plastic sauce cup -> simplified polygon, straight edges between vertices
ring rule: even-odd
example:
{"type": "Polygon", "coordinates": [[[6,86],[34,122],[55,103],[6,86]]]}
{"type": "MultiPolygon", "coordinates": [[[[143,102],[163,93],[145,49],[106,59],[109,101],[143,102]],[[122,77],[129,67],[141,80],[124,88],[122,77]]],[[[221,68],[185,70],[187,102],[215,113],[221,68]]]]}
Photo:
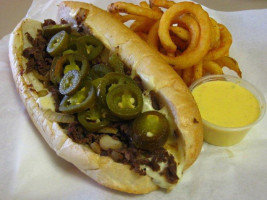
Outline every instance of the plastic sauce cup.
{"type": "Polygon", "coordinates": [[[246,89],[252,93],[258,101],[260,109],[259,117],[253,122],[247,125],[239,127],[225,127],[217,125],[207,121],[202,118],[204,127],[204,140],[209,143],[214,145],[221,146],[230,146],[239,143],[243,139],[250,129],[260,121],[263,117],[265,113],[266,108],[266,104],[265,99],[261,92],[248,82],[240,78],[234,76],[228,75],[209,75],[196,80],[190,87],[191,92],[197,87],[202,84],[213,81],[229,81],[234,83],[246,89]]]}

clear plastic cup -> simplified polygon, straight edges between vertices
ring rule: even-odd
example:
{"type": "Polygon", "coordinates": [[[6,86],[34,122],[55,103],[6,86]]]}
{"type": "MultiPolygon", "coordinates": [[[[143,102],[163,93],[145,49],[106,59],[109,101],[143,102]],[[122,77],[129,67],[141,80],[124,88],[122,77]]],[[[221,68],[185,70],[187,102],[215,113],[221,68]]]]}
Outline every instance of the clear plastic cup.
{"type": "Polygon", "coordinates": [[[239,85],[245,88],[249,91],[255,96],[259,103],[260,109],[260,113],[257,119],[253,122],[245,126],[232,128],[219,126],[209,122],[203,119],[204,131],[204,140],[209,143],[214,145],[221,146],[230,146],[238,143],[243,139],[250,129],[258,123],[263,117],[265,113],[266,109],[266,104],[265,99],[261,92],[254,86],[248,82],[240,78],[234,76],[228,75],[209,75],[204,77],[203,77],[196,81],[190,86],[190,90],[192,91],[198,86],[204,83],[212,81],[229,81],[239,85]]]}

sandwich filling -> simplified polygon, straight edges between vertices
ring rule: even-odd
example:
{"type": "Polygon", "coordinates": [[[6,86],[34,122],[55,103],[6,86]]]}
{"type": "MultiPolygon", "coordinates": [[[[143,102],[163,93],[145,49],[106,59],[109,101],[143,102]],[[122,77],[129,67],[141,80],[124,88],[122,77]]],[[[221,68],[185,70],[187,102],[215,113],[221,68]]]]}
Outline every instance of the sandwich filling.
{"type": "Polygon", "coordinates": [[[29,45],[24,48],[23,57],[27,59],[26,67],[21,73],[27,74],[32,81],[30,89],[38,95],[37,103],[44,110],[44,114],[47,119],[58,123],[66,132],[73,142],[86,146],[101,156],[108,156],[116,162],[129,165],[131,169],[142,176],[147,175],[151,177],[156,184],[163,188],[172,188],[178,181],[182,170],[177,170],[179,165],[178,159],[183,157],[177,153],[182,148],[178,144],[178,134],[172,119],[169,114],[167,108],[162,105],[156,92],[145,88],[140,77],[122,62],[116,52],[111,52],[95,37],[83,31],[83,27],[79,27],[75,30],[63,20],[58,25],[51,19],[45,20],[35,37],[26,31],[25,37],[29,45]],[[41,82],[45,89],[37,89],[41,82]]]}

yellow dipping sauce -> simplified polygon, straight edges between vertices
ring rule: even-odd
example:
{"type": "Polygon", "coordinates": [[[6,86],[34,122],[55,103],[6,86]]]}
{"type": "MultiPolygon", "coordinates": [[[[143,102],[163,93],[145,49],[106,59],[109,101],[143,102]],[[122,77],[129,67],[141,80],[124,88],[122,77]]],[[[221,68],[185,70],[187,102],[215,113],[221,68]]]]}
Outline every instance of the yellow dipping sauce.
{"type": "Polygon", "coordinates": [[[224,127],[240,127],[248,125],[252,123],[257,120],[260,114],[260,106],[258,101],[254,95],[249,91],[243,87],[235,83],[226,81],[222,81],[218,80],[204,83],[200,85],[193,89],[192,93],[196,101],[203,119],[213,124],[224,127]]]}

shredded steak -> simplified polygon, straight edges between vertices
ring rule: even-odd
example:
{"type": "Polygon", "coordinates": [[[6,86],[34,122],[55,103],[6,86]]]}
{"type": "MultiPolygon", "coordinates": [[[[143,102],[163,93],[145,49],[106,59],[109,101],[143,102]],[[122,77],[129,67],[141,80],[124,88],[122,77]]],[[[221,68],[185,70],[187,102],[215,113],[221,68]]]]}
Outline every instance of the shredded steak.
{"type": "MultiPolygon", "coordinates": [[[[130,138],[131,132],[130,123],[116,123],[112,125],[119,130],[115,137],[121,141],[123,141],[125,145],[122,149],[114,150],[110,149],[106,150],[101,149],[100,156],[107,156],[111,157],[115,161],[121,163],[130,165],[132,170],[136,172],[141,175],[146,175],[146,170],[141,166],[145,165],[149,167],[154,171],[160,171],[160,165],[158,164],[162,162],[167,163],[167,167],[162,170],[160,174],[165,177],[168,182],[173,184],[178,182],[178,178],[176,174],[177,169],[177,165],[175,161],[173,156],[168,153],[164,148],[159,148],[152,152],[138,149],[131,145],[130,138]]],[[[68,130],[68,136],[75,142],[81,144],[87,144],[89,145],[94,142],[98,143],[103,134],[95,133],[88,133],[78,122],[74,122],[69,125],[68,130]]]]}
{"type": "Polygon", "coordinates": [[[52,62],[52,58],[45,50],[47,46],[48,42],[43,36],[42,34],[42,30],[38,30],[36,38],[34,40],[32,37],[28,32],[26,34],[28,41],[31,43],[32,47],[29,47],[23,50],[23,56],[28,59],[26,71],[26,73],[28,73],[34,70],[34,69],[38,71],[42,76],[46,75],[49,71],[51,67],[52,62]]]}
{"type": "Polygon", "coordinates": [[[43,27],[50,25],[56,25],[56,22],[54,20],[50,19],[45,19],[43,24],[42,22],[42,27],[43,27]]]}

